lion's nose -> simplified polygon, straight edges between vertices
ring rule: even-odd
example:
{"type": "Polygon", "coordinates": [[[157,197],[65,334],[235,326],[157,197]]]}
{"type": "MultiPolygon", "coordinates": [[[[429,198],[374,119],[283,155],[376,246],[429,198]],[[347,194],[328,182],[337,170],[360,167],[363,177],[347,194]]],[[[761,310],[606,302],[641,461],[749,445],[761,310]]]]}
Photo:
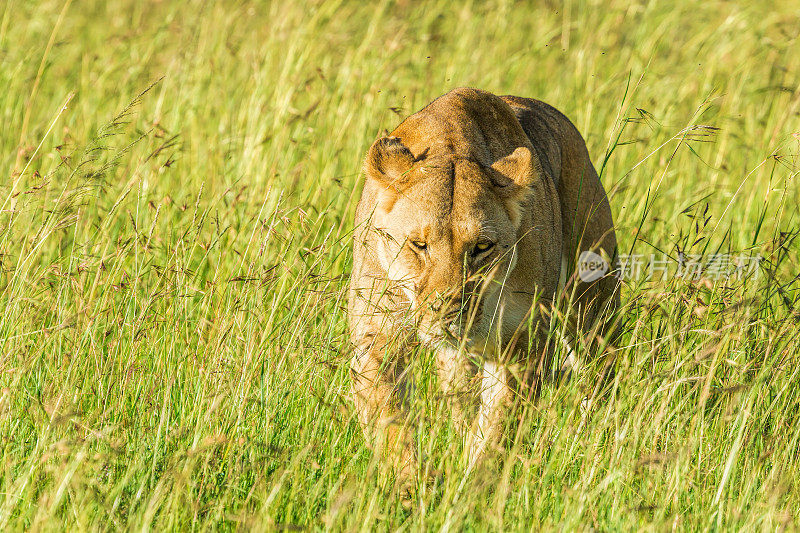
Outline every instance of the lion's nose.
{"type": "Polygon", "coordinates": [[[476,310],[474,314],[465,311],[452,313],[448,314],[443,320],[444,329],[451,335],[457,339],[462,339],[473,327],[477,323],[481,320],[482,314],[480,310],[476,310]]]}
{"type": "Polygon", "coordinates": [[[460,323],[466,320],[468,314],[474,319],[481,311],[481,304],[472,292],[466,290],[466,286],[458,291],[453,291],[448,294],[440,294],[430,302],[430,309],[437,314],[439,319],[444,327],[448,328],[453,324],[457,324],[459,330],[463,329],[460,323]]]}
{"type": "Polygon", "coordinates": [[[472,320],[478,320],[482,313],[481,305],[477,302],[472,303],[477,306],[475,308],[468,306],[469,301],[458,300],[451,303],[447,311],[441,315],[441,319],[444,325],[452,328],[454,324],[460,328],[467,319],[468,315],[472,320]]]}

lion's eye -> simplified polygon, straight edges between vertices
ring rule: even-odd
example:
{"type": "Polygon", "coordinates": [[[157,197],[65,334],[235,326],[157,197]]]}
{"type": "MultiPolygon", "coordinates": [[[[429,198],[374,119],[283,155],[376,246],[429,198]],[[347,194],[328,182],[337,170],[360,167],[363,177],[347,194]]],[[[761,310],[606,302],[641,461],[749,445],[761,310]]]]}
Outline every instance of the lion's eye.
{"type": "Polygon", "coordinates": [[[474,256],[480,255],[492,249],[496,245],[491,242],[480,242],[475,245],[473,253],[474,256]]]}
{"type": "Polygon", "coordinates": [[[412,240],[410,242],[413,248],[418,249],[416,250],[422,251],[427,249],[427,245],[428,244],[423,241],[416,241],[412,240]]]}

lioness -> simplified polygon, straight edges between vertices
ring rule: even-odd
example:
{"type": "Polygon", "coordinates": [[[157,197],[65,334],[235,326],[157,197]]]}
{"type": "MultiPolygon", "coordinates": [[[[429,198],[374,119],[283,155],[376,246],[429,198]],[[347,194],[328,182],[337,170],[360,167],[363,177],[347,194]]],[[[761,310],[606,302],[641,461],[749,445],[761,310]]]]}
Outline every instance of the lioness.
{"type": "MultiPolygon", "coordinates": [[[[616,241],[608,200],[580,134],[566,117],[549,105],[533,99],[496,95],[468,87],[448,92],[402,122],[389,136],[378,139],[369,149],[364,162],[365,183],[355,218],[354,260],[348,303],[350,334],[356,351],[352,361],[353,396],[359,419],[370,443],[379,436],[382,447],[395,458],[398,475],[408,480],[417,464],[397,396],[397,385],[405,366],[404,349],[409,341],[419,341],[435,350],[440,383],[447,397],[464,398],[477,362],[479,407],[474,421],[465,420],[461,401],[453,401],[454,418],[467,433],[471,465],[498,436],[513,395],[510,365],[537,361],[542,350],[531,349],[545,332],[541,311],[553,303],[560,281],[571,286],[571,318],[576,333],[594,327],[600,314],[619,305],[617,281],[610,273],[588,284],[573,275],[578,254],[591,250],[609,262],[615,257],[616,241]]],[[[569,339],[563,338],[567,351],[571,351],[569,339]]]]}

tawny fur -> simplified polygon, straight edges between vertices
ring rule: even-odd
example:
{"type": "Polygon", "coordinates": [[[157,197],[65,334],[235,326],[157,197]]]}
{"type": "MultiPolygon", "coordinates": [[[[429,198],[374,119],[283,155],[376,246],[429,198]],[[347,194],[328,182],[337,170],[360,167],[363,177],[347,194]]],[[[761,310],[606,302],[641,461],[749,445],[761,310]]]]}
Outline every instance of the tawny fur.
{"type": "Polygon", "coordinates": [[[348,307],[351,338],[356,350],[352,361],[354,402],[366,437],[394,459],[400,478],[409,479],[417,465],[398,399],[398,381],[405,371],[407,343],[418,340],[435,350],[440,381],[445,395],[451,399],[456,424],[466,430],[471,464],[500,436],[502,422],[512,402],[510,365],[530,362],[533,324],[542,319],[539,310],[553,303],[560,277],[572,281],[573,322],[578,332],[594,326],[600,310],[613,310],[618,305],[617,280],[610,275],[588,285],[574,278],[575,258],[583,250],[592,250],[611,260],[615,256],[616,243],[609,203],[580,134],[564,115],[540,101],[463,88],[451,91],[404,120],[389,136],[377,140],[369,150],[364,164],[365,182],[355,221],[354,260],[348,307]],[[473,421],[464,401],[469,383],[483,384],[475,396],[480,405],[473,421]]]}

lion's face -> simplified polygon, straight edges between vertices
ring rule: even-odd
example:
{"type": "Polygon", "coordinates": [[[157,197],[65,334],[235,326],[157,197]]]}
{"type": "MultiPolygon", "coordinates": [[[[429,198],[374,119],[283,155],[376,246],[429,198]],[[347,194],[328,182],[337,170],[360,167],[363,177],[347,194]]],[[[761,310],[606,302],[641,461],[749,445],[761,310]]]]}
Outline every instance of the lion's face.
{"type": "Polygon", "coordinates": [[[387,275],[405,294],[416,313],[421,339],[432,341],[446,337],[485,337],[488,333],[482,319],[495,294],[516,260],[514,250],[519,237],[519,213],[527,191],[525,182],[532,172],[529,149],[521,148],[489,167],[468,159],[453,157],[416,161],[397,139],[376,143],[380,151],[371,150],[367,160],[367,175],[379,179],[382,189],[374,212],[372,227],[377,234],[377,257],[387,275]]]}

